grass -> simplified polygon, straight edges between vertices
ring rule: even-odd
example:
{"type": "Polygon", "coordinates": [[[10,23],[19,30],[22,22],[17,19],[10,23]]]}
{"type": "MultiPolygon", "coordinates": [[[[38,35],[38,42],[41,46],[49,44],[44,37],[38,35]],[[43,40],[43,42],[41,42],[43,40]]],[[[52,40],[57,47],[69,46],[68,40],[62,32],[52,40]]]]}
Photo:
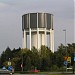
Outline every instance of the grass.
{"type": "MultiPolygon", "coordinates": [[[[45,75],[74,75],[72,74],[42,74],[45,75]]],[[[24,74],[12,74],[15,75],[26,75],[24,74]]],[[[34,73],[34,75],[35,75],[35,74],[34,73]]],[[[36,75],[37,75],[37,74],[36,73],[36,75]]]]}
{"type": "Polygon", "coordinates": [[[48,74],[51,75],[64,75],[62,74],[48,74]]]}
{"type": "Polygon", "coordinates": [[[47,74],[50,75],[75,75],[73,74],[47,74]]]}
{"type": "Polygon", "coordinates": [[[62,74],[55,73],[57,74],[53,73],[43,73],[41,74],[53,75],[64,75],[62,74]]]}
{"type": "Polygon", "coordinates": [[[12,75],[22,75],[29,74],[40,75],[38,74],[42,75],[40,74],[45,75],[75,75],[71,73],[73,72],[66,72],[68,73],[62,72],[40,72],[36,73],[30,72],[22,72],[24,73],[18,72],[20,73],[16,73],[12,75]]]}
{"type": "Polygon", "coordinates": [[[50,75],[75,75],[75,74],[69,73],[55,73],[57,74],[53,73],[55,74],[47,74],[50,75]]]}
{"type": "Polygon", "coordinates": [[[67,75],[65,74],[48,74],[51,75],[67,75]]]}
{"type": "Polygon", "coordinates": [[[55,73],[51,73],[49,74],[47,75],[65,75],[67,74],[55,73]]]}

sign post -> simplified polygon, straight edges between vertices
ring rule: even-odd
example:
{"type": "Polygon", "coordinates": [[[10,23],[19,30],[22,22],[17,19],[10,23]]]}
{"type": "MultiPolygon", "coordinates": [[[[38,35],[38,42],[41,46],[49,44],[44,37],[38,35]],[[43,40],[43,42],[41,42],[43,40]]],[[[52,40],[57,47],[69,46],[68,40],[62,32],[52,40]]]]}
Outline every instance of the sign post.
{"type": "Polygon", "coordinates": [[[74,51],[74,55],[73,66],[73,73],[74,75],[74,71],[75,61],[75,53],[74,51]]]}
{"type": "Polygon", "coordinates": [[[66,73],[67,71],[67,64],[68,66],[67,58],[69,57],[65,56],[64,59],[64,64],[66,67],[66,73]]]}
{"type": "Polygon", "coordinates": [[[71,57],[67,56],[65,56],[64,59],[64,64],[66,67],[66,73],[67,71],[67,67],[70,63],[71,65],[71,57]]]}

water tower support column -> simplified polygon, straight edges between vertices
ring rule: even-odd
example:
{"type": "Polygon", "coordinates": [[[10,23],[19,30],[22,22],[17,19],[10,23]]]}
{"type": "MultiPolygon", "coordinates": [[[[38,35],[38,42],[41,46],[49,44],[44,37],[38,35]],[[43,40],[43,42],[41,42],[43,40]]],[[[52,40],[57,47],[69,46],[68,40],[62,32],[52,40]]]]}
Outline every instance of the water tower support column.
{"type": "Polygon", "coordinates": [[[45,30],[45,46],[47,46],[47,38],[46,27],[45,30]]]}
{"type": "Polygon", "coordinates": [[[50,29],[50,51],[51,49],[54,54],[54,30],[50,29]]]}
{"type": "Polygon", "coordinates": [[[31,49],[31,27],[29,30],[29,35],[30,37],[29,36],[30,42],[30,51],[31,49]]]}

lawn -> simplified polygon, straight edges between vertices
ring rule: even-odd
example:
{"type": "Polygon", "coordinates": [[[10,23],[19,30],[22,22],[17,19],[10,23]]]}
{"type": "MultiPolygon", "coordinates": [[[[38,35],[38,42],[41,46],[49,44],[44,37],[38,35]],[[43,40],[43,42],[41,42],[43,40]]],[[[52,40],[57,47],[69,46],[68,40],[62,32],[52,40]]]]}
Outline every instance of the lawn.
{"type": "Polygon", "coordinates": [[[19,74],[16,73],[12,75],[75,75],[75,74],[72,74],[72,72],[66,72],[68,73],[62,72],[40,72],[36,73],[17,73],[19,74]]]}
{"type": "Polygon", "coordinates": [[[71,74],[67,73],[58,73],[54,74],[56,73],[52,74],[53,73],[47,75],[75,75],[75,74],[69,73],[71,74]]]}
{"type": "Polygon", "coordinates": [[[47,74],[50,75],[67,75],[65,74],[47,74]]]}

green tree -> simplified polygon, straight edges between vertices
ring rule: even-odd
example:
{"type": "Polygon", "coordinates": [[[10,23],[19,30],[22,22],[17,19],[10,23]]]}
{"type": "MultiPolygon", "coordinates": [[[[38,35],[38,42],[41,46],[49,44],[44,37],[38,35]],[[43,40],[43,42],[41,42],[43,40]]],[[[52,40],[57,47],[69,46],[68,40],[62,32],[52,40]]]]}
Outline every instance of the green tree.
{"type": "Polygon", "coordinates": [[[39,70],[41,65],[40,64],[41,60],[40,62],[40,56],[38,51],[34,46],[31,51],[32,51],[32,65],[35,69],[36,66],[37,70],[38,68],[39,70]]]}
{"type": "Polygon", "coordinates": [[[29,56],[26,58],[25,67],[24,65],[24,70],[29,71],[27,70],[31,70],[31,60],[29,56]]]}
{"type": "Polygon", "coordinates": [[[4,52],[3,50],[3,53],[1,55],[1,67],[4,65],[2,64],[10,59],[8,58],[12,58],[12,53],[10,48],[8,46],[4,52]]]}
{"type": "Polygon", "coordinates": [[[9,60],[9,57],[11,60],[12,56],[12,53],[10,48],[8,46],[5,51],[5,56],[6,56],[5,60],[9,60]]]}
{"type": "Polygon", "coordinates": [[[64,67],[64,63],[63,65],[64,59],[64,55],[65,57],[67,53],[67,56],[70,56],[72,60],[71,63],[72,67],[73,65],[74,57],[75,47],[75,43],[71,43],[73,44],[67,44],[67,46],[65,46],[62,44],[59,46],[58,47],[57,52],[56,50],[53,54],[49,48],[43,45],[41,47],[39,50],[39,51],[34,47],[33,46],[32,50],[26,49],[28,48],[22,49],[21,48],[15,49],[15,47],[12,51],[8,46],[5,51],[4,50],[0,57],[0,67],[4,66],[2,65],[8,66],[7,63],[9,60],[10,57],[12,64],[14,67],[16,71],[21,71],[21,65],[23,60],[23,66],[25,71],[31,70],[33,68],[34,70],[35,67],[40,70],[45,71],[52,71],[57,69],[58,70],[64,67]]]}
{"type": "Polygon", "coordinates": [[[40,56],[41,58],[41,70],[47,71],[50,70],[51,67],[53,63],[52,64],[53,60],[53,54],[49,48],[45,46],[42,45],[41,48],[40,52],[41,52],[40,56]]]}
{"type": "Polygon", "coordinates": [[[55,58],[56,56],[55,60],[56,64],[59,68],[65,65],[63,64],[64,62],[64,56],[66,56],[66,53],[65,48],[63,44],[61,44],[58,48],[58,49],[55,53],[55,58]]]}

